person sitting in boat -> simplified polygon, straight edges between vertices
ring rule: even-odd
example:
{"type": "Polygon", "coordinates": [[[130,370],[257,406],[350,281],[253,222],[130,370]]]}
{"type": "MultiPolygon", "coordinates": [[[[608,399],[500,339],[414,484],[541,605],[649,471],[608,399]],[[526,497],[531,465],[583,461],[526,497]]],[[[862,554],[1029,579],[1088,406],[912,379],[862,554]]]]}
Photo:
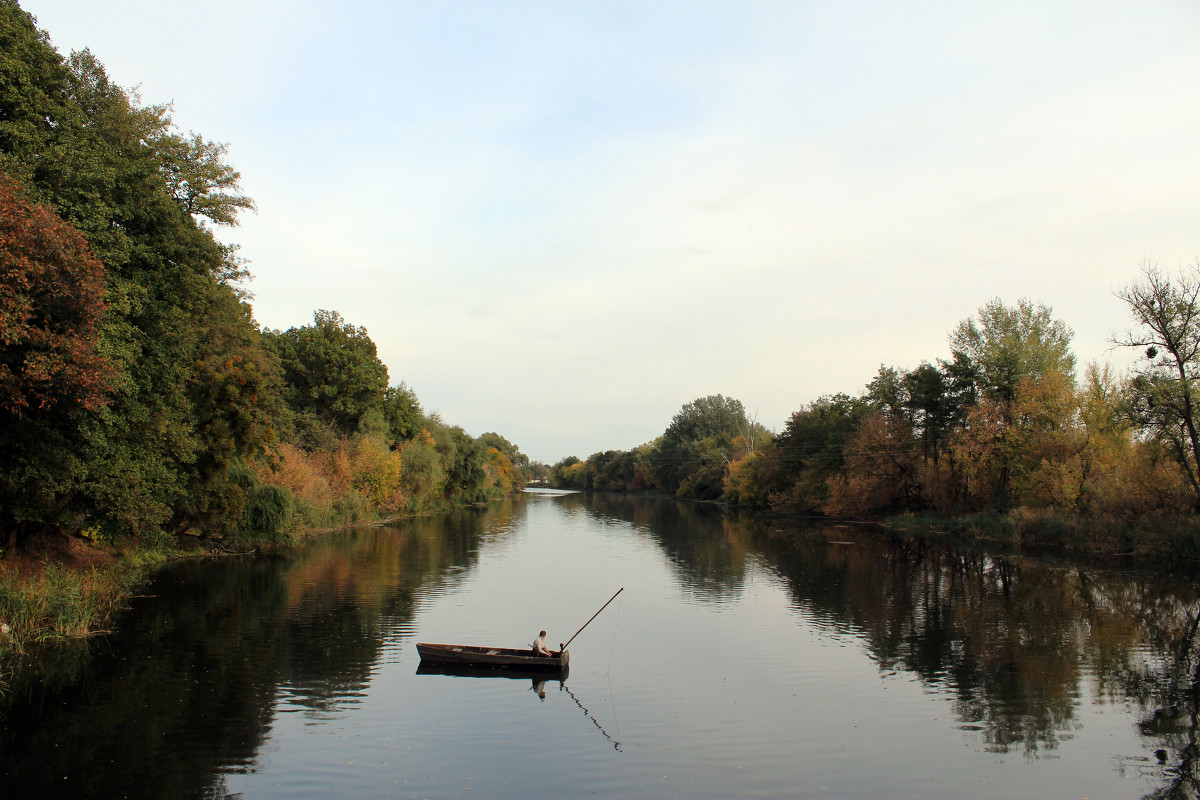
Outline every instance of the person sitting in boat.
{"type": "Polygon", "coordinates": [[[534,641],[531,646],[535,653],[542,656],[551,657],[559,655],[552,650],[547,649],[545,639],[547,635],[546,631],[542,630],[534,641]]]}

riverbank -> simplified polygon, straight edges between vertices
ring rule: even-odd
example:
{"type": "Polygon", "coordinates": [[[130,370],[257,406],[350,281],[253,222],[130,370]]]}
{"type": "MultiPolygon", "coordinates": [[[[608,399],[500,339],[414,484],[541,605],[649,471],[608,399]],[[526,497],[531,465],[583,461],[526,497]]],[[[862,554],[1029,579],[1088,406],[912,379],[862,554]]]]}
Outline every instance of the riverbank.
{"type": "Polygon", "coordinates": [[[128,601],[154,568],[170,559],[193,555],[182,549],[137,549],[124,551],[116,548],[98,546],[73,537],[51,536],[32,542],[19,553],[8,553],[0,562],[0,689],[13,660],[48,644],[81,639],[107,631],[114,618],[127,607],[128,601]]]}
{"type": "Polygon", "coordinates": [[[1051,509],[1016,508],[1006,512],[989,511],[955,515],[941,515],[929,512],[845,517],[788,513],[762,508],[746,507],[715,500],[680,499],[657,491],[614,492],[716,506],[784,519],[797,519],[876,526],[892,535],[934,538],[967,544],[981,544],[1032,555],[1050,553],[1067,557],[1132,559],[1147,567],[1174,568],[1182,564],[1200,566],[1200,514],[1189,512],[1152,512],[1126,517],[1071,514],[1051,509]]]}
{"type": "MultiPolygon", "coordinates": [[[[137,590],[147,582],[157,568],[178,559],[220,557],[269,550],[284,550],[304,540],[358,525],[382,524],[442,512],[426,512],[372,519],[356,514],[342,516],[342,524],[299,528],[297,515],[284,535],[260,540],[240,540],[230,543],[202,537],[162,537],[126,545],[93,542],[86,539],[58,534],[41,536],[25,543],[19,551],[5,552],[0,560],[0,694],[8,689],[8,679],[20,662],[44,648],[108,633],[137,590]]],[[[463,508],[481,504],[465,504],[456,507],[463,508]]],[[[333,515],[312,518],[324,520],[333,515]]]]}
{"type": "Polygon", "coordinates": [[[1156,513],[1127,518],[1071,515],[1053,511],[1019,508],[1005,513],[991,512],[948,517],[929,514],[907,514],[884,517],[877,522],[899,535],[945,538],[956,541],[1000,545],[1031,554],[1051,552],[1067,556],[1131,558],[1148,566],[1174,567],[1181,563],[1200,563],[1200,516],[1189,513],[1156,513]]]}

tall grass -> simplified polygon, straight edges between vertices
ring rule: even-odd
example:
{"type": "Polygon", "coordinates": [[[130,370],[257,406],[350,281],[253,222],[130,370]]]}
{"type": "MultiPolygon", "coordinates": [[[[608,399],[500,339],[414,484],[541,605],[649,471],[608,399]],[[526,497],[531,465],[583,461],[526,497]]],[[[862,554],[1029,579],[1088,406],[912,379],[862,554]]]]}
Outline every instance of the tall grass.
{"type": "Polygon", "coordinates": [[[142,571],[121,566],[95,567],[79,570],[48,563],[37,572],[24,574],[12,569],[0,569],[0,631],[8,630],[0,635],[0,657],[27,652],[32,647],[51,642],[85,637],[105,628],[117,612],[124,608],[132,587],[139,582],[142,571]]]}

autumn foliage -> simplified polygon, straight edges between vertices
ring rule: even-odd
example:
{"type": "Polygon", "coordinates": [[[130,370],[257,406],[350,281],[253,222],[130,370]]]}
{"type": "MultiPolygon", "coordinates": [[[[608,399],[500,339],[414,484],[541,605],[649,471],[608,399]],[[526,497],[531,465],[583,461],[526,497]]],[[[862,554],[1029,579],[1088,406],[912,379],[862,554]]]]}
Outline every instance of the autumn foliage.
{"type": "Polygon", "coordinates": [[[103,265],[92,254],[82,234],[49,209],[28,203],[11,180],[0,174],[0,410],[18,418],[36,414],[57,405],[94,411],[105,403],[111,371],[110,363],[97,351],[99,325],[105,311],[104,294],[105,273],[103,265]]]}

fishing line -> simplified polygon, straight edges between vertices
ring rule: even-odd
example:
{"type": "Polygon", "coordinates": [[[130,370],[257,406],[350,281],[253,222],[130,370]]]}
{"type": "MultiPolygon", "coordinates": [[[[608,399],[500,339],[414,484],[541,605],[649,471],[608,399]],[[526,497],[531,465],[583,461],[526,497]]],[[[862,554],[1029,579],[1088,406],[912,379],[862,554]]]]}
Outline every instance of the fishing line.
{"type": "Polygon", "coordinates": [[[614,625],[612,640],[610,643],[610,655],[607,668],[606,669],[606,676],[611,670],[611,663],[613,654],[615,647],[615,638],[619,622],[621,609],[623,605],[623,596],[618,604],[618,608],[616,614],[616,618],[614,625]]]}
{"type": "Polygon", "coordinates": [[[614,729],[619,740],[620,736],[619,727],[619,720],[617,716],[615,704],[615,697],[612,686],[611,679],[611,663],[615,647],[615,638],[620,618],[620,613],[623,606],[623,596],[619,602],[614,625],[612,641],[610,643],[610,655],[606,672],[606,676],[610,693],[610,704],[613,710],[614,724],[614,729]]]}

